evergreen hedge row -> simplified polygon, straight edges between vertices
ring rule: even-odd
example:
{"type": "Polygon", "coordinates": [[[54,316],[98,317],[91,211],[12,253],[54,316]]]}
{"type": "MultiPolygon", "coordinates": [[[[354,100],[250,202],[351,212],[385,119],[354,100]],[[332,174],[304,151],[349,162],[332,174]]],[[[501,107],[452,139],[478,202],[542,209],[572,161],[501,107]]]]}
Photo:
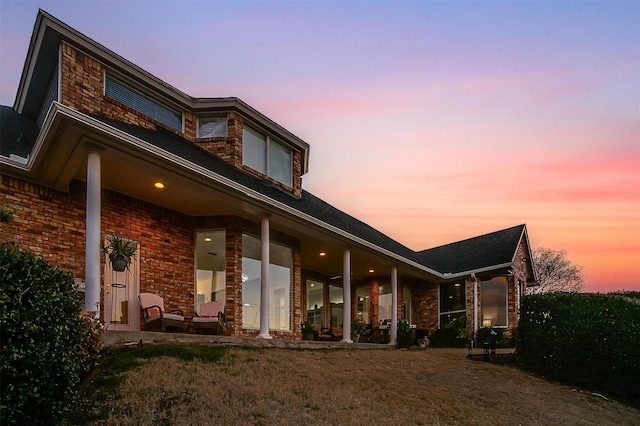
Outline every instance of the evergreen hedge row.
{"type": "Polygon", "coordinates": [[[76,396],[81,377],[95,364],[102,340],[102,329],[82,308],[82,302],[71,275],[29,252],[18,248],[14,243],[0,242],[0,372],[0,425],[26,425],[55,424],[71,406],[76,396]]]}
{"type": "Polygon", "coordinates": [[[517,359],[524,367],[558,381],[615,397],[640,406],[640,293],[589,294],[581,293],[553,293],[525,296],[522,301],[521,316],[515,335],[517,359]]]}

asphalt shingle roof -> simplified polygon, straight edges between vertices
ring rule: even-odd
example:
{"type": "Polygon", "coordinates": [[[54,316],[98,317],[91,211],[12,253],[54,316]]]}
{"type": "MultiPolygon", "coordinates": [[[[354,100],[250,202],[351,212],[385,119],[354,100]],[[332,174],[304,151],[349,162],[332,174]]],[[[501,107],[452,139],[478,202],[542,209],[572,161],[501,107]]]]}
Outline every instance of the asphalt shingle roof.
{"type": "MultiPolygon", "coordinates": [[[[173,154],[261,193],[266,196],[355,236],[418,263],[440,272],[462,272],[511,262],[523,231],[523,225],[418,252],[412,250],[363,222],[343,212],[303,189],[301,198],[296,198],[263,180],[243,172],[187,140],[163,129],[153,130],[98,116],[92,116],[96,119],[173,154]]],[[[38,134],[39,129],[33,120],[16,113],[11,107],[0,106],[0,155],[7,157],[12,153],[25,157],[30,153],[38,134]]]]}
{"type": "Polygon", "coordinates": [[[511,262],[513,258],[524,231],[525,224],[456,242],[422,251],[417,253],[421,260],[421,263],[443,273],[457,273],[511,262]]]}
{"type": "Polygon", "coordinates": [[[37,138],[39,131],[38,127],[34,120],[19,114],[11,107],[6,106],[0,106],[0,155],[7,157],[13,154],[26,158],[30,153],[37,138]]]}

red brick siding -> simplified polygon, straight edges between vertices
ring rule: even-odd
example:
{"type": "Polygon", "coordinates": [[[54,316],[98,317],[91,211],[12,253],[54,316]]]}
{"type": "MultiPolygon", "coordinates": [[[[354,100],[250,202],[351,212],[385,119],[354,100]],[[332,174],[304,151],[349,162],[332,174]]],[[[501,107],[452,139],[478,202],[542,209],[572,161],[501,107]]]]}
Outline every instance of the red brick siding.
{"type": "Polygon", "coordinates": [[[70,193],[65,193],[2,175],[0,188],[1,202],[6,202],[8,209],[14,212],[13,220],[9,223],[0,223],[0,241],[14,241],[21,247],[41,256],[51,263],[71,272],[74,277],[82,279],[85,275],[85,231],[84,186],[78,182],[72,182],[70,193]]]}
{"type": "Polygon", "coordinates": [[[61,103],[72,107],[84,112],[96,114],[102,113],[104,109],[101,103],[103,98],[104,82],[104,69],[102,64],[67,44],[63,42],[61,45],[61,67],[60,80],[61,88],[60,97],[61,103]]]}
{"type": "Polygon", "coordinates": [[[269,177],[247,167],[242,166],[242,136],[243,120],[241,116],[234,112],[227,113],[228,121],[228,137],[208,138],[197,138],[197,116],[191,111],[183,110],[184,132],[180,132],[157,121],[118,101],[104,95],[105,75],[105,68],[101,63],[63,42],[61,46],[62,53],[61,70],[61,92],[60,97],[61,103],[87,113],[96,114],[127,123],[150,129],[160,127],[195,143],[210,153],[222,159],[235,167],[269,181],[273,184],[300,198],[302,191],[302,152],[293,149],[293,188],[282,184],[269,177]]]}
{"type": "MultiPolygon", "coordinates": [[[[226,310],[228,322],[227,335],[251,335],[257,332],[242,329],[242,233],[256,233],[260,226],[234,217],[195,218],[117,193],[102,190],[101,232],[103,236],[117,232],[140,243],[140,292],[152,292],[162,296],[167,308],[181,309],[189,318],[194,315],[194,237],[196,229],[209,228],[224,229],[226,234],[227,291],[226,310]]],[[[19,246],[32,251],[73,274],[77,278],[85,278],[85,213],[86,185],[82,182],[72,180],[69,193],[57,191],[2,175],[1,198],[15,214],[12,223],[0,225],[0,241],[16,241],[19,246]]],[[[299,240],[272,230],[272,241],[291,247],[293,255],[292,332],[271,332],[274,336],[282,338],[300,338],[302,307],[300,252],[299,240]]],[[[100,316],[104,321],[104,311],[100,316]]]]}
{"type": "Polygon", "coordinates": [[[437,284],[425,283],[426,284],[414,286],[412,289],[412,319],[417,329],[427,329],[431,334],[438,329],[438,288],[437,284]]]}
{"type": "Polygon", "coordinates": [[[227,137],[202,138],[194,139],[194,142],[210,153],[222,159],[236,168],[242,168],[242,132],[243,120],[241,116],[233,112],[227,113],[227,137]]]}

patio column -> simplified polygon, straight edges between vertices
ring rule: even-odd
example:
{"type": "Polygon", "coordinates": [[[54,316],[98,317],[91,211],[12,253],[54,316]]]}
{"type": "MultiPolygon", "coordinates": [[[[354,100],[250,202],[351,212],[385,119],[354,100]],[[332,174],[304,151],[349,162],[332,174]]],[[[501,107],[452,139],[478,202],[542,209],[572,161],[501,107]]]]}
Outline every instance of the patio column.
{"type": "Polygon", "coordinates": [[[391,275],[392,304],[391,327],[390,336],[390,340],[389,345],[397,345],[397,333],[398,311],[398,291],[397,272],[397,268],[393,267],[391,275]]]}
{"type": "Polygon", "coordinates": [[[471,273],[471,277],[473,280],[473,326],[474,338],[477,333],[478,329],[478,297],[477,299],[478,293],[478,281],[475,273],[471,273]]]}
{"type": "Polygon", "coordinates": [[[100,226],[101,206],[101,166],[100,149],[93,147],[89,147],[87,161],[86,192],[86,254],[85,265],[85,301],[84,306],[85,310],[95,312],[95,317],[100,318],[100,249],[101,245],[100,236],[101,230],[100,226]]]}
{"type": "Polygon", "coordinates": [[[342,342],[353,343],[350,337],[351,319],[351,292],[350,288],[351,286],[350,275],[351,277],[350,268],[350,249],[348,248],[344,251],[343,258],[343,337],[342,342]]]}
{"type": "Polygon", "coordinates": [[[269,301],[270,276],[269,272],[270,268],[270,254],[269,245],[270,241],[269,218],[270,217],[266,216],[261,219],[261,285],[260,308],[260,327],[259,338],[270,339],[272,338],[269,333],[269,314],[270,310],[269,301]]]}

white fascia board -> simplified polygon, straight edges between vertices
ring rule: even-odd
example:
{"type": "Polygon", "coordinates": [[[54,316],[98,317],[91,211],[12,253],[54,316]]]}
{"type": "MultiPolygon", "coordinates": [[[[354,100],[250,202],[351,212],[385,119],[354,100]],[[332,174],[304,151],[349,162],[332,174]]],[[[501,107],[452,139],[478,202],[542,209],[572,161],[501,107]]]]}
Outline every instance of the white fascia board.
{"type": "Polygon", "coordinates": [[[503,268],[512,267],[514,262],[507,262],[505,263],[499,264],[491,266],[480,268],[470,270],[456,273],[447,274],[447,273],[443,274],[440,273],[438,274],[447,279],[455,279],[463,277],[469,276],[473,273],[477,274],[503,268]]]}
{"type": "Polygon", "coordinates": [[[57,116],[57,112],[62,105],[54,101],[50,107],[30,153],[27,157],[27,161],[16,160],[4,156],[0,156],[0,164],[4,164],[21,170],[29,173],[33,167],[36,160],[43,145],[44,141],[49,133],[53,123],[57,116]]]}
{"type": "Polygon", "coordinates": [[[26,89],[30,85],[27,83],[31,80],[35,66],[37,55],[33,55],[40,50],[46,27],[43,23],[44,18],[41,9],[37,16],[33,31],[30,40],[29,46],[23,67],[14,102],[14,109],[19,113],[21,113],[24,106],[26,94],[26,89]]]}
{"type": "Polygon", "coordinates": [[[277,134],[287,142],[302,150],[304,154],[302,175],[308,171],[309,144],[238,98],[194,98],[158,78],[102,45],[67,25],[40,9],[35,25],[32,40],[23,71],[23,77],[20,83],[16,99],[17,111],[21,113],[26,93],[24,88],[28,87],[41,43],[47,27],[58,33],[63,40],[77,48],[81,48],[84,54],[94,57],[108,67],[125,77],[140,82],[155,92],[159,92],[170,101],[193,112],[201,108],[226,106],[230,109],[236,110],[267,129],[277,134]]]}
{"type": "MultiPolygon", "coordinates": [[[[62,115],[123,141],[139,149],[160,157],[206,178],[226,186],[252,199],[299,218],[315,225],[341,237],[382,254],[407,265],[444,279],[443,274],[423,265],[405,258],[395,253],[377,246],[363,239],[348,233],[343,230],[297,210],[283,203],[279,202],[223,176],[197,165],[174,154],[170,153],[118,129],[108,125],[79,111],[55,102],[50,111],[45,122],[52,121],[55,116],[62,115]]],[[[35,159],[35,155],[30,158],[31,164],[35,159]]]]}

